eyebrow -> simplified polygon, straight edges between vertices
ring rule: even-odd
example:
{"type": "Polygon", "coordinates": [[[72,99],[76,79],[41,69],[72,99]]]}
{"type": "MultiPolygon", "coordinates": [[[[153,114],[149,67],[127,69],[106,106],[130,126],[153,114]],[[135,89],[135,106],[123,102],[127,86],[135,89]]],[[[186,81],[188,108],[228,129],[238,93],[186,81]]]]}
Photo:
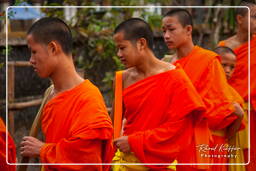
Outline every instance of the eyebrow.
{"type": "Polygon", "coordinates": [[[171,27],[172,25],[173,24],[168,24],[164,26],[162,26],[162,28],[167,27],[171,27]]]}

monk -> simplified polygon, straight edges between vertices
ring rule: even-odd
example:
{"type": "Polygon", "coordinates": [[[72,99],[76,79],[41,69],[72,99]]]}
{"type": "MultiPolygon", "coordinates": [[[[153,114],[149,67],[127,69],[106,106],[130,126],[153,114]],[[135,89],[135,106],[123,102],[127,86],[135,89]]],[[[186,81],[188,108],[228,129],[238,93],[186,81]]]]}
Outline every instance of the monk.
{"type": "MultiPolygon", "coordinates": [[[[243,111],[241,107],[233,104],[234,100],[230,91],[223,69],[220,64],[218,55],[213,52],[194,45],[192,38],[192,30],[193,28],[192,17],[187,10],[179,8],[180,9],[173,9],[165,14],[162,20],[162,26],[164,39],[169,49],[176,49],[177,54],[177,58],[174,64],[177,65],[181,65],[197,90],[206,106],[206,111],[203,116],[203,120],[198,120],[196,127],[204,130],[211,129],[212,141],[210,142],[203,138],[207,136],[207,133],[199,132],[195,132],[195,144],[199,147],[198,150],[200,154],[196,156],[196,160],[191,160],[191,157],[187,155],[190,151],[179,156],[178,162],[183,163],[227,163],[228,159],[224,156],[228,153],[221,150],[223,146],[227,147],[227,138],[233,135],[240,127],[243,116],[243,111]],[[209,149],[209,147],[217,147],[215,148],[209,149]],[[203,159],[210,159],[210,161],[205,160],[203,159]],[[222,157],[218,157],[219,154],[222,157]]],[[[227,166],[189,166],[179,165],[176,170],[186,170],[186,171],[199,169],[218,170],[227,170],[227,166]]]]}
{"type": "Polygon", "coordinates": [[[256,82],[254,76],[256,73],[256,36],[255,38],[256,30],[256,4],[243,1],[239,6],[247,6],[250,10],[249,14],[247,8],[237,8],[235,12],[236,21],[237,27],[237,31],[235,35],[225,40],[222,41],[217,45],[222,46],[226,46],[232,49],[235,53],[237,57],[236,60],[236,66],[232,75],[229,81],[230,85],[235,88],[238,92],[243,98],[245,102],[251,104],[247,106],[251,109],[248,113],[250,116],[250,160],[248,158],[249,153],[245,151],[245,162],[250,161],[248,167],[247,165],[247,170],[252,171],[250,170],[255,170],[256,166],[256,136],[255,134],[256,128],[256,82]],[[250,64],[249,68],[248,67],[248,61],[249,43],[250,45],[250,64]],[[250,29],[248,27],[248,17],[250,20],[250,29]],[[248,90],[249,78],[250,81],[250,92],[248,90]],[[248,69],[250,70],[250,78],[248,75],[248,69]],[[250,43],[248,38],[250,37],[250,43]],[[250,96],[250,102],[248,97],[250,96]]]}
{"type": "Polygon", "coordinates": [[[123,134],[120,135],[120,129],[116,129],[114,124],[115,131],[119,131],[119,136],[114,141],[115,145],[118,150],[113,160],[116,163],[141,163],[144,165],[135,166],[131,165],[113,166],[113,171],[144,170],[174,170],[176,167],[167,166],[173,164],[178,156],[189,148],[195,148],[192,139],[193,139],[194,125],[196,119],[200,119],[205,107],[199,95],[196,91],[191,82],[181,67],[167,63],[156,58],[153,52],[153,33],[149,25],[144,20],[137,18],[132,18],[123,22],[116,27],[113,38],[117,47],[117,55],[120,59],[127,69],[121,72],[121,82],[116,82],[121,84],[121,91],[122,95],[121,102],[123,109],[119,114],[115,109],[114,118],[118,115],[125,120],[123,127],[123,134]],[[154,165],[154,163],[161,163],[164,165],[154,165]]]}
{"type": "Polygon", "coordinates": [[[63,171],[70,170],[103,171],[108,170],[109,166],[102,166],[101,163],[109,163],[112,159],[112,138],[113,130],[111,121],[106,109],[103,98],[98,88],[91,83],[88,79],[84,79],[79,76],[75,69],[71,52],[72,48],[72,36],[69,28],[62,20],[50,17],[41,19],[32,25],[27,34],[27,38],[28,46],[31,52],[30,62],[40,77],[44,78],[48,77],[52,80],[54,88],[50,95],[49,100],[44,107],[41,120],[42,130],[45,136],[45,142],[39,140],[33,137],[26,136],[21,143],[21,155],[31,157],[40,157],[41,163],[59,164],[57,165],[49,165],[44,167],[46,171],[55,170],[63,171]],[[80,165],[84,163],[95,163],[99,165],[80,165]],[[65,162],[70,165],[64,165],[65,162]]]}
{"type": "Polygon", "coordinates": [[[7,135],[6,130],[5,124],[4,123],[1,117],[0,120],[0,170],[3,171],[14,171],[16,170],[16,166],[14,165],[10,165],[12,162],[12,164],[16,163],[16,147],[14,142],[12,138],[9,134],[7,135]],[[8,136],[7,138],[8,140],[8,149],[7,147],[8,153],[8,159],[7,161],[6,146],[6,136],[8,136]],[[7,163],[8,160],[8,165],[7,163]]]}
{"type": "MultiPolygon", "coordinates": [[[[242,149],[243,150],[236,150],[229,153],[229,154],[233,154],[239,156],[239,157],[229,159],[229,163],[246,163],[244,159],[245,158],[244,153],[245,149],[247,152],[248,148],[248,131],[247,126],[248,128],[248,122],[247,113],[245,112],[244,116],[245,128],[245,129],[238,132],[229,140],[229,144],[235,146],[233,147],[238,147],[242,149]]],[[[228,81],[231,77],[234,71],[236,60],[236,55],[234,51],[228,47],[224,46],[221,46],[214,49],[214,50],[221,58],[221,63],[225,72],[228,81]]],[[[230,86],[231,91],[233,91],[233,96],[237,99],[236,101],[239,105],[244,106],[244,110],[246,111],[246,108],[244,105],[244,100],[234,88],[230,86]]],[[[229,165],[229,171],[245,171],[246,169],[244,165],[229,165]]]]}
{"type": "Polygon", "coordinates": [[[228,81],[231,77],[234,71],[235,66],[236,62],[236,55],[234,51],[228,47],[224,46],[220,46],[222,47],[218,47],[214,49],[214,53],[215,51],[219,56],[221,60],[221,64],[224,70],[227,79],[228,81]]]}

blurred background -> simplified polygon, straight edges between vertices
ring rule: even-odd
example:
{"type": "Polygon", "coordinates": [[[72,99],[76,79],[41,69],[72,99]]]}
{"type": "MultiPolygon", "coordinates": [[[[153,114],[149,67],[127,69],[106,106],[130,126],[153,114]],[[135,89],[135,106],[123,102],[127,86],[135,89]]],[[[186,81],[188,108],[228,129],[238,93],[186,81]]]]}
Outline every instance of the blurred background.
{"type": "MultiPolygon", "coordinates": [[[[219,41],[231,36],[235,33],[235,27],[234,8],[221,8],[221,6],[234,6],[239,5],[240,1],[236,0],[198,0],[194,1],[188,0],[122,0],[118,1],[112,0],[95,0],[91,1],[81,0],[74,1],[70,0],[45,0],[15,1],[0,0],[0,102],[0,115],[6,122],[6,111],[8,111],[8,129],[15,141],[17,148],[17,155],[20,159],[19,150],[19,144],[23,136],[28,134],[30,128],[41,102],[43,93],[50,84],[50,80],[39,78],[30,66],[29,62],[30,54],[27,47],[25,38],[27,31],[33,22],[44,16],[52,16],[61,18],[69,25],[72,31],[73,39],[73,55],[78,72],[85,78],[87,78],[100,88],[105,100],[107,106],[110,112],[112,103],[112,82],[115,71],[125,69],[116,55],[116,50],[112,38],[114,28],[121,22],[126,19],[133,17],[139,17],[145,19],[152,27],[154,34],[154,53],[160,59],[165,58],[171,58],[174,52],[168,51],[162,38],[161,25],[162,15],[166,13],[170,8],[165,6],[184,6],[192,13],[194,25],[193,34],[194,43],[208,49],[213,49],[219,41]],[[129,7],[124,7],[112,8],[103,6],[144,6],[143,8],[129,7]],[[6,33],[8,30],[8,50],[6,47],[6,33]],[[8,109],[6,109],[6,92],[8,95],[8,109]],[[9,7],[7,12],[7,6],[26,6],[21,8],[9,7]],[[220,6],[220,8],[207,8],[204,6],[220,6]],[[6,69],[8,73],[8,82],[6,78],[6,69]],[[197,7],[186,7],[189,6],[201,6],[201,8],[197,7]],[[40,9],[32,6],[42,6],[40,9]],[[51,6],[51,8],[42,7],[44,6],[51,6]],[[8,57],[6,64],[6,53],[8,57]],[[79,7],[70,7],[72,6],[81,6],[79,7]],[[93,8],[89,6],[98,6],[93,8]],[[163,6],[162,8],[154,6],[163,6]]],[[[39,170],[38,166],[30,166],[28,170],[39,170]]],[[[38,162],[37,158],[31,162],[38,162]]]]}

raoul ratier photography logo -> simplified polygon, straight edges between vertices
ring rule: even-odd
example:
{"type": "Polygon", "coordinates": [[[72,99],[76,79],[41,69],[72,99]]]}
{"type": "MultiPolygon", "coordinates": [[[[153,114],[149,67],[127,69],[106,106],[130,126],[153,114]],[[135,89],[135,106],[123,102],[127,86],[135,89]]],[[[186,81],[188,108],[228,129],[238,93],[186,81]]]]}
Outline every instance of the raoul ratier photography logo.
{"type": "Polygon", "coordinates": [[[208,158],[235,158],[240,157],[237,155],[237,151],[241,150],[241,148],[234,145],[224,144],[216,144],[215,146],[211,146],[207,144],[201,144],[197,146],[197,150],[199,151],[201,157],[208,158]]]}

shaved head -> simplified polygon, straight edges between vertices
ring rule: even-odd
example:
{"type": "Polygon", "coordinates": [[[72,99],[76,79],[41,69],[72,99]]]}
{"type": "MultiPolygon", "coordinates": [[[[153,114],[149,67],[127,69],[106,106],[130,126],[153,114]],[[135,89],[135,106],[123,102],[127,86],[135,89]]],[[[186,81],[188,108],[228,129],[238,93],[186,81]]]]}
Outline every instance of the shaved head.
{"type": "Polygon", "coordinates": [[[72,36],[71,32],[69,28],[65,22],[58,18],[49,17],[45,17],[35,22],[31,27],[27,33],[27,35],[32,35],[34,40],[39,43],[45,44],[46,45],[52,41],[57,41],[60,45],[64,53],[68,55],[71,54],[72,48],[72,36]]]}
{"type": "Polygon", "coordinates": [[[177,16],[178,19],[182,26],[184,27],[188,25],[194,26],[193,25],[192,17],[191,15],[186,9],[178,8],[177,9],[173,9],[167,12],[164,16],[165,17],[170,17],[177,16]]]}
{"type": "Polygon", "coordinates": [[[127,40],[134,41],[136,41],[141,38],[144,38],[147,42],[148,47],[152,50],[153,50],[153,33],[148,23],[143,20],[139,18],[131,18],[121,23],[115,28],[114,33],[115,34],[121,32],[125,33],[124,34],[124,38],[127,40]]]}
{"type": "Polygon", "coordinates": [[[232,54],[236,56],[235,52],[230,48],[225,46],[221,46],[216,48],[215,47],[214,52],[215,52],[220,55],[222,56],[223,54],[228,53],[232,54]]]}
{"type": "MultiPolygon", "coordinates": [[[[248,13],[248,9],[246,8],[236,8],[235,13],[236,17],[238,15],[244,16],[248,13]]],[[[246,6],[250,8],[251,7],[255,5],[256,5],[255,2],[255,0],[250,0],[252,1],[240,1],[242,2],[238,5],[241,6],[246,6]]]]}

